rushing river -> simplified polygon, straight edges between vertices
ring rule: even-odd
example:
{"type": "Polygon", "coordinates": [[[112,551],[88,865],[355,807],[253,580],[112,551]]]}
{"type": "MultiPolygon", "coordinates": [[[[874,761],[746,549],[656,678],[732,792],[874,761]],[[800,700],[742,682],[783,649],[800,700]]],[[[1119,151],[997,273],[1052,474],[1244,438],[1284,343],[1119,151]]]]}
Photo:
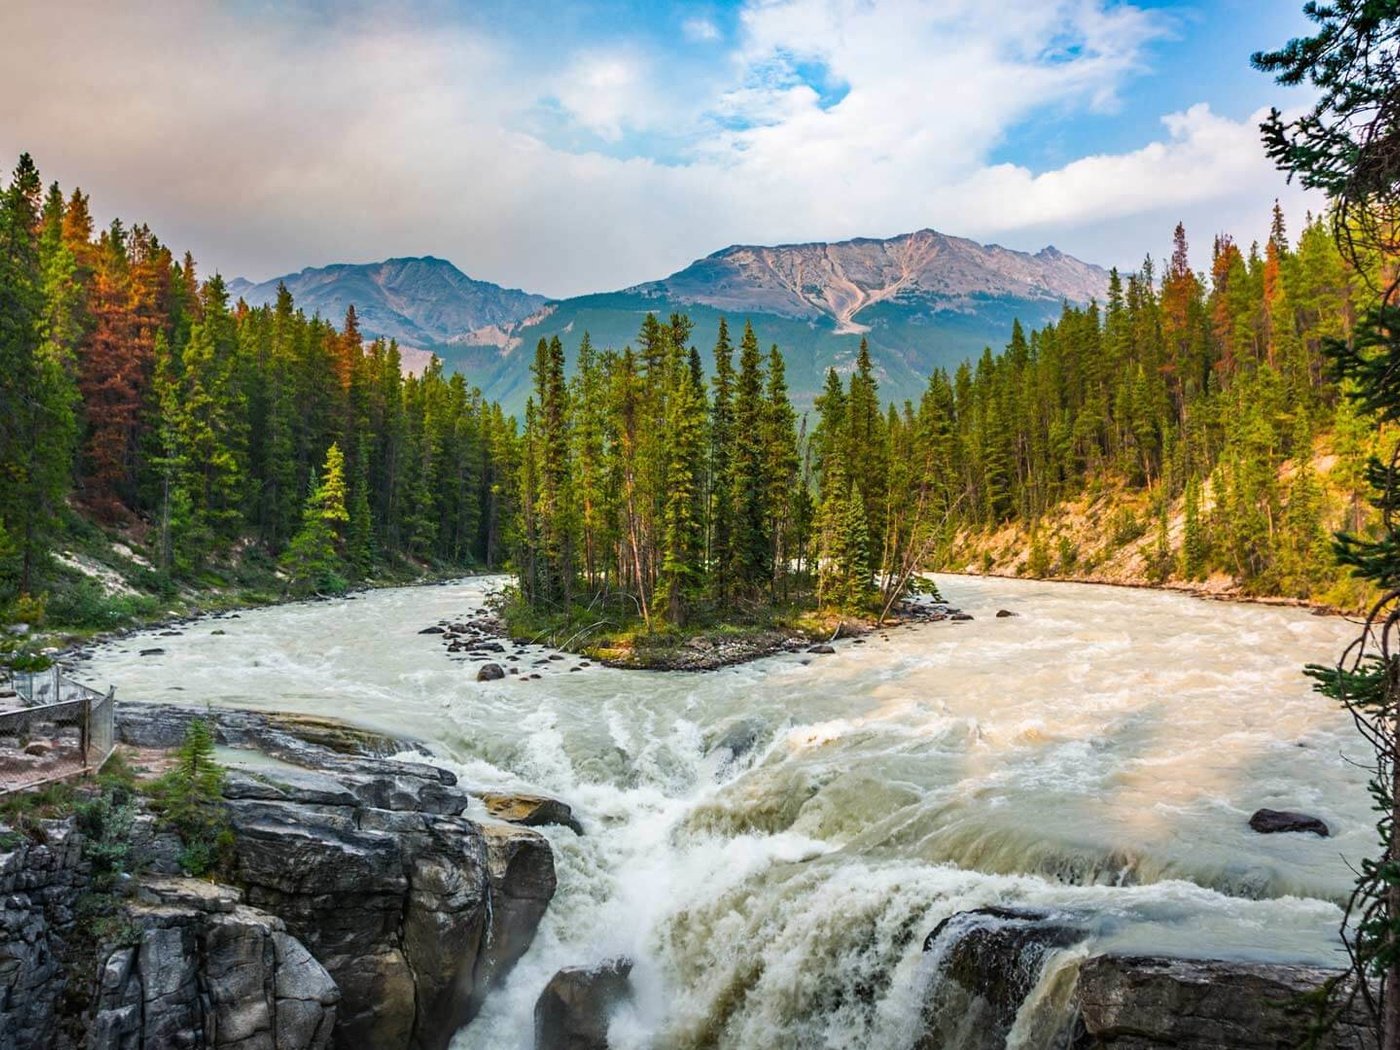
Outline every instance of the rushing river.
{"type": "MultiPolygon", "coordinates": [[[[1344,715],[1310,690],[1300,665],[1331,660],[1354,629],[1346,621],[1294,610],[1204,602],[1162,592],[942,576],[944,595],[977,618],[898,629],[827,656],[781,656],[710,674],[658,674],[552,664],[538,680],[482,683],[421,627],[474,609],[493,580],[376,592],[348,601],[285,606],[192,625],[180,637],[130,638],[102,647],[84,674],[117,685],[118,698],[314,712],[430,741],[467,785],[539,789],[572,803],[587,835],[546,828],[558,858],[559,892],[528,955],[454,1044],[459,1050],[528,1048],[534,999],[555,969],[624,953],[635,959],[636,1000],[613,1024],[614,1047],[909,1047],[927,981],[922,939],[946,915],[987,904],[1043,906],[1075,916],[1096,931],[1091,949],[1334,963],[1348,867],[1373,841],[1360,742],[1344,715]],[[1259,806],[1300,809],[1325,818],[1335,837],[1253,834],[1246,819],[1259,806]],[[731,744],[754,743],[733,762],[713,744],[728,733],[731,744]]],[[[1059,983],[1048,973],[1012,1033],[1014,1045],[1038,1046],[1038,1010],[1053,1014],[1059,983]]]]}

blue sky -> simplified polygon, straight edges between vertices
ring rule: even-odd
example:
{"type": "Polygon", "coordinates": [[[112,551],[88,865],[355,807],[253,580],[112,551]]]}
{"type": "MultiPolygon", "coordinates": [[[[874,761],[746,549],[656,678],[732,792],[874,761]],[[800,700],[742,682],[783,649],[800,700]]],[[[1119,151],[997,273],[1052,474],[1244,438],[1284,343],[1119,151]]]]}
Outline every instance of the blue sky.
{"type": "Polygon", "coordinates": [[[1123,3],[1111,0],[736,0],[709,3],[499,0],[362,3],[241,1],[235,4],[12,0],[0,44],[0,95],[26,104],[0,108],[0,150],[31,150],[47,176],[88,188],[100,213],[147,221],[172,245],[191,248],[207,267],[260,279],[305,266],[416,253],[448,257],[474,276],[557,295],[617,287],[663,275],[727,244],[892,235],[925,226],[1032,251],[1049,242],[1091,261],[1125,266],[1165,252],[1174,222],[1184,220],[1199,254],[1221,230],[1245,241],[1262,235],[1276,194],[1294,216],[1317,205],[1269,169],[1254,129],[1263,108],[1305,104],[1306,92],[1285,92],[1248,67],[1249,54],[1306,30],[1298,2],[1123,3]]]}

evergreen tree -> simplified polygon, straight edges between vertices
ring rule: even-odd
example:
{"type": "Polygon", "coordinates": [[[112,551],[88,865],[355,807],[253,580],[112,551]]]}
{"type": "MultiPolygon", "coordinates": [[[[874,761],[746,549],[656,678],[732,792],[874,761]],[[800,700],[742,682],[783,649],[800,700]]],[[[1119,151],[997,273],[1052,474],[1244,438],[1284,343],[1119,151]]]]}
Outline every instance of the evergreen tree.
{"type": "Polygon", "coordinates": [[[764,448],[765,414],[763,395],[764,381],[762,361],[757,338],[750,323],[746,323],[740,346],[740,364],[735,386],[733,451],[728,474],[728,484],[733,514],[732,548],[729,569],[736,587],[745,595],[768,585],[772,574],[764,448]]]}
{"type": "Polygon", "coordinates": [[[302,527],[293,539],[280,563],[295,588],[333,592],[345,590],[343,550],[345,526],[351,520],[346,505],[346,482],[344,474],[344,457],[337,443],[329,447],[319,481],[314,479],[303,513],[302,527]]]}

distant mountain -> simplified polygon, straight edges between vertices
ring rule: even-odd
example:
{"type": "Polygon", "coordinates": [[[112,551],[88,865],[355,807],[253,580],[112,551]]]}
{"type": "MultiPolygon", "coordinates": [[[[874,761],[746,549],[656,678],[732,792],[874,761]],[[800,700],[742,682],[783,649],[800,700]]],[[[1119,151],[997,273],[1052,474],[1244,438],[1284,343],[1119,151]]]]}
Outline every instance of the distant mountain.
{"type": "Polygon", "coordinates": [[[1032,254],[925,230],[890,238],[775,246],[732,245],[665,278],[624,289],[555,301],[471,279],[443,260],[424,258],[310,269],[257,285],[235,280],[230,289],[252,303],[271,302],[283,280],[300,306],[338,322],[352,301],[366,334],[390,336],[418,350],[432,350],[511,412],[522,409],[529,390],[531,349],[540,338],[561,337],[571,360],[585,330],[598,347],[621,347],[634,340],[645,314],[684,311],[695,322],[694,343],[708,355],[721,315],[729,319],[736,343],[745,320],[751,320],[763,345],[777,343],[785,353],[792,396],[800,409],[810,406],[828,368],[850,369],[862,337],[868,339],[885,399],[917,398],[934,367],[954,368],[986,347],[1005,345],[1014,319],[1035,328],[1059,316],[1063,302],[1081,304],[1106,295],[1108,272],[1049,247],[1032,254]]]}
{"type": "Polygon", "coordinates": [[[796,318],[830,318],[837,333],[864,333],[871,328],[857,318],[882,302],[903,305],[911,316],[956,312],[976,313],[989,298],[1058,304],[1064,301],[1083,302],[1104,295],[1109,275],[1050,246],[1033,255],[926,230],[882,240],[861,238],[835,243],[812,243],[771,247],[735,245],[707,257],[664,279],[627,290],[649,297],[705,305],[738,315],[767,314],[796,318]]]}
{"type": "Polygon", "coordinates": [[[240,278],[229,283],[230,294],[256,306],[274,302],[279,283],[285,283],[299,308],[340,324],[349,305],[354,304],[362,330],[368,335],[393,338],[413,348],[428,349],[458,341],[488,344],[503,339],[501,334],[528,318],[548,302],[546,298],[471,278],[446,261],[429,256],[416,258],[396,258],[372,264],[338,264],[304,270],[256,284],[240,278]]]}
{"type": "Polygon", "coordinates": [[[634,340],[645,314],[684,311],[695,324],[694,344],[708,355],[721,315],[728,318],[736,342],[745,319],[752,322],[763,346],[776,342],[784,351],[791,394],[799,409],[810,407],[830,366],[842,371],[852,368],[861,338],[868,338],[884,399],[918,399],[934,367],[953,368],[990,346],[999,348],[1008,341],[1014,320],[1035,328],[1058,317],[1064,303],[1082,304],[1107,294],[1108,272],[1048,247],[1032,255],[926,230],[892,238],[777,246],[733,246],[700,260],[666,278],[614,292],[587,295],[551,303],[489,346],[457,345],[443,355],[509,410],[519,411],[529,391],[528,351],[541,337],[561,336],[571,361],[580,336],[587,330],[595,345],[620,347],[634,340]]]}

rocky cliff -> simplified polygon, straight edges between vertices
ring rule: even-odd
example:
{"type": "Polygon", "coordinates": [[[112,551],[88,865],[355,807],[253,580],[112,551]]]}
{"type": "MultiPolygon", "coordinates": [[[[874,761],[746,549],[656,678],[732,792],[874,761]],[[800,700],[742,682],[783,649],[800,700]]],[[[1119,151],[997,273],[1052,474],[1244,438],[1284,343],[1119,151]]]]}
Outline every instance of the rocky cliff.
{"type": "MultiPolygon", "coordinates": [[[[487,993],[528,948],[555,888],[553,856],[543,835],[526,827],[465,818],[469,797],[450,773],[428,764],[373,757],[374,750],[404,746],[327,722],[232,712],[214,717],[219,740],[259,748],[288,762],[258,773],[232,773],[223,790],[232,834],[231,868],[223,885],[181,876],[174,842],[149,817],[138,818],[133,836],[140,869],[116,888],[121,904],[99,927],[83,919],[96,888],[83,834],[74,818],[43,823],[35,837],[10,834],[0,864],[0,1047],[105,1050],[177,1047],[236,1047],[240,1050],[322,1050],[329,1047],[440,1050],[476,1012],[487,993]]],[[[145,749],[177,743],[194,712],[134,705],[123,712],[122,740],[145,749]]]]}

